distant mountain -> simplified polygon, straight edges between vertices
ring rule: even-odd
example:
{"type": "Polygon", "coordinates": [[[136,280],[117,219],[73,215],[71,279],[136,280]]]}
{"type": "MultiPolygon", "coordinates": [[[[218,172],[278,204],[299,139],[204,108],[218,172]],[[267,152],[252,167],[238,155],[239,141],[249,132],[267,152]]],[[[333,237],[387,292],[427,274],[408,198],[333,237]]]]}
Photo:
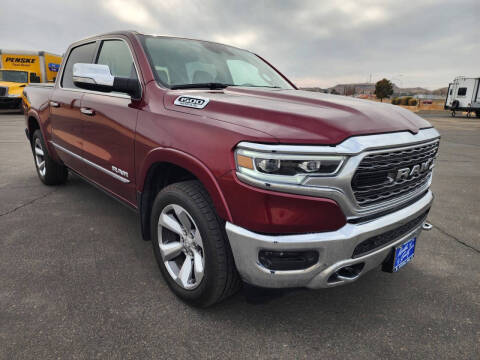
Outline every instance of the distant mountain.
{"type": "MultiPolygon", "coordinates": [[[[330,93],[334,93],[344,95],[359,95],[363,94],[368,95],[373,95],[375,90],[375,83],[350,83],[348,84],[338,84],[332,87],[324,89],[322,88],[316,87],[300,88],[303,90],[318,92],[330,93]]],[[[429,90],[421,87],[401,88],[394,84],[393,83],[394,95],[429,95],[446,96],[447,92],[447,88],[446,87],[434,90],[429,90]]]]}
{"type": "Polygon", "coordinates": [[[448,88],[449,87],[443,87],[432,91],[432,94],[435,95],[443,96],[447,96],[448,88]]]}

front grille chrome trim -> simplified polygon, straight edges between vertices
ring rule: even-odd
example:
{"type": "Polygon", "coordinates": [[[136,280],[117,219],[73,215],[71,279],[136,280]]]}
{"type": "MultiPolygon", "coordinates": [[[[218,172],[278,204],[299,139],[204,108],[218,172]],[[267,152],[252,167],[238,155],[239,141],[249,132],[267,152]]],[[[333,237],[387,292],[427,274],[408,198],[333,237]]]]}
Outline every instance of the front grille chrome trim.
{"type": "Polygon", "coordinates": [[[393,149],[367,154],[360,163],[352,179],[352,189],[356,201],[359,206],[365,206],[376,203],[381,203],[401,196],[409,193],[413,191],[417,193],[431,179],[433,166],[433,162],[438,152],[439,140],[424,144],[420,144],[406,149],[393,149]],[[395,180],[395,175],[400,169],[404,168],[408,170],[413,166],[420,164],[425,162],[428,168],[407,179],[395,180]]]}
{"type": "Polygon", "coordinates": [[[269,153],[300,154],[327,154],[350,155],[357,155],[367,150],[371,151],[377,149],[382,150],[390,148],[397,148],[415,146],[418,144],[427,142],[440,137],[440,135],[436,129],[432,127],[419,130],[416,134],[406,131],[380,134],[356,136],[348,138],[338,145],[297,145],[275,144],[266,144],[245,142],[241,142],[236,146],[239,148],[269,153]]]}

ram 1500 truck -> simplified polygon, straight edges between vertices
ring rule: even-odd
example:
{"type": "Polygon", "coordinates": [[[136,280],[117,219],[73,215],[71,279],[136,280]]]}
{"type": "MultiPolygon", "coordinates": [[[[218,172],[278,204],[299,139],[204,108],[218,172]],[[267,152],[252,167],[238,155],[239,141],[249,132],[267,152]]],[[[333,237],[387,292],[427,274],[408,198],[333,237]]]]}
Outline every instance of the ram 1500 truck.
{"type": "Polygon", "coordinates": [[[394,273],[412,258],[433,199],[430,189],[433,165],[439,147],[439,133],[425,120],[407,110],[386,104],[340,96],[302,91],[261,57],[248,51],[212,42],[140,34],[136,32],[116,32],[89,38],[72,44],[66,53],[54,87],[30,86],[24,91],[29,105],[26,115],[26,132],[40,180],[47,185],[63,184],[71,171],[138,211],[143,239],[151,241],[160,270],[172,291],[182,299],[199,306],[209,306],[235,292],[243,281],[260,287],[279,288],[297,287],[324,288],[350,283],[376,267],[394,273]]]}

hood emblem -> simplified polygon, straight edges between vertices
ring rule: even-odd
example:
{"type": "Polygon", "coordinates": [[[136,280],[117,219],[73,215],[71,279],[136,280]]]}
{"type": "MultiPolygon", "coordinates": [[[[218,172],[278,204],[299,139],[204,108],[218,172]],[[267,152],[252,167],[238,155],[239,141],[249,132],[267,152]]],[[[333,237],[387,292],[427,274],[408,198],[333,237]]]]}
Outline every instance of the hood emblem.
{"type": "Polygon", "coordinates": [[[174,105],[192,108],[201,109],[205,108],[209,101],[209,99],[207,98],[202,97],[198,96],[186,96],[182,95],[182,96],[177,97],[174,102],[174,105]]]}

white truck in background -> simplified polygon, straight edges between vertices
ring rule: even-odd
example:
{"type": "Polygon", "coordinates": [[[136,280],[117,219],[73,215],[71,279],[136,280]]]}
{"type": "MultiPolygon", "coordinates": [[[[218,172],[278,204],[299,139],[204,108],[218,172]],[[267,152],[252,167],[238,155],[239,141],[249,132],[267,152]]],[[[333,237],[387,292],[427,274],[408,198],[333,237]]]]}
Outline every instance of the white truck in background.
{"type": "Polygon", "coordinates": [[[447,110],[451,110],[453,118],[456,114],[456,111],[467,111],[467,117],[471,117],[472,112],[476,117],[480,118],[480,78],[468,78],[461,76],[456,78],[455,78],[453,82],[449,84],[446,101],[444,107],[447,110]]]}

